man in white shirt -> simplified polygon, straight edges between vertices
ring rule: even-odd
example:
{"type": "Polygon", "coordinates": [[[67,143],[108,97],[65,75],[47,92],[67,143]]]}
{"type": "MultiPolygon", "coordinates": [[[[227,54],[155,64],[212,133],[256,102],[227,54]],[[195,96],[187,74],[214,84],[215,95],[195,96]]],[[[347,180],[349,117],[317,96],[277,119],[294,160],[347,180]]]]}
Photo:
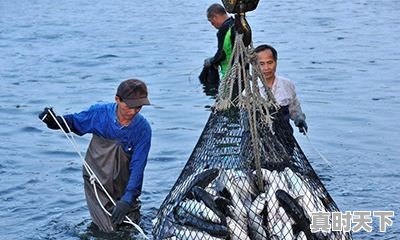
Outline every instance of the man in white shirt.
{"type": "MultiPolygon", "coordinates": [[[[300,103],[296,95],[295,88],[294,84],[289,80],[283,77],[276,75],[277,61],[277,52],[271,45],[263,44],[254,49],[257,55],[258,62],[267,85],[271,90],[274,96],[276,101],[281,107],[280,111],[283,117],[283,120],[289,124],[290,127],[289,119],[293,120],[296,127],[298,127],[300,132],[305,134],[308,129],[307,125],[305,121],[305,115],[301,109],[300,103]]],[[[264,85],[261,83],[261,92],[265,93],[264,85]]]]}

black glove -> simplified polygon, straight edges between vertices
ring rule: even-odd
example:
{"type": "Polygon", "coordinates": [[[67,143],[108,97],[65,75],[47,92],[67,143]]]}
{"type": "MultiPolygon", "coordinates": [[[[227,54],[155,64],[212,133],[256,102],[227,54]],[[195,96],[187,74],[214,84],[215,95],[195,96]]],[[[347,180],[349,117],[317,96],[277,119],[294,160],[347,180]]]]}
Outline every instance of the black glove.
{"type": "Polygon", "coordinates": [[[297,127],[299,128],[299,132],[304,134],[308,131],[308,127],[306,122],[305,121],[304,117],[299,117],[297,118],[296,118],[294,122],[296,126],[297,127]]]}
{"type": "Polygon", "coordinates": [[[111,210],[111,214],[112,214],[111,218],[111,222],[114,224],[121,224],[130,209],[130,204],[122,200],[119,200],[116,204],[111,210]]]}
{"type": "Polygon", "coordinates": [[[59,123],[60,124],[64,131],[68,133],[70,128],[73,131],[71,127],[68,128],[61,117],[56,115],[53,110],[54,109],[50,108],[46,107],[43,112],[40,113],[38,117],[45,123],[46,123],[47,127],[51,129],[60,129],[59,123]],[[59,124],[56,123],[58,122],[59,124]]]}
{"type": "Polygon", "coordinates": [[[45,123],[46,123],[47,127],[51,129],[59,129],[59,127],[56,121],[55,120],[57,117],[52,108],[45,107],[44,111],[40,113],[38,117],[45,123]]]}

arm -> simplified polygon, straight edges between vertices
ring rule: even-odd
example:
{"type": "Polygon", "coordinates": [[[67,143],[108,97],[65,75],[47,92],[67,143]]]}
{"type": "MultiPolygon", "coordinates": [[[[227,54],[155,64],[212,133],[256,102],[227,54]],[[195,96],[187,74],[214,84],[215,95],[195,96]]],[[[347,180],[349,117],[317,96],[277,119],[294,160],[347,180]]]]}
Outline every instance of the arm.
{"type": "MultiPolygon", "coordinates": [[[[63,115],[67,123],[73,130],[73,132],[80,136],[81,136],[87,133],[94,133],[97,129],[102,127],[99,126],[103,126],[107,123],[104,122],[106,118],[107,111],[99,105],[92,105],[88,110],[82,111],[78,113],[63,115]]],[[[101,133],[97,133],[101,135],[101,133]]]]}
{"type": "Polygon", "coordinates": [[[217,65],[224,60],[225,60],[226,56],[225,51],[224,53],[223,47],[225,35],[227,32],[229,28],[222,28],[224,29],[220,29],[217,34],[218,46],[217,52],[214,55],[211,60],[211,64],[213,65],[217,65]]]}
{"type": "Polygon", "coordinates": [[[296,127],[298,127],[300,132],[304,133],[304,131],[306,132],[308,131],[308,127],[305,121],[306,117],[304,113],[302,111],[299,99],[297,97],[294,85],[292,85],[291,88],[292,96],[292,100],[290,104],[289,105],[289,109],[290,117],[294,122],[296,127]]]}
{"type": "Polygon", "coordinates": [[[124,193],[121,199],[125,201],[130,204],[141,194],[144,174],[144,170],[147,163],[147,160],[151,144],[151,131],[150,126],[146,126],[143,130],[141,134],[137,137],[138,141],[134,147],[134,152],[133,152],[129,167],[130,171],[130,176],[124,193]]]}
{"type": "Polygon", "coordinates": [[[76,130],[74,126],[71,121],[67,121],[64,116],[64,118],[55,114],[54,110],[51,108],[46,107],[39,115],[39,119],[43,121],[47,126],[50,129],[57,130],[62,128],[66,133],[73,132],[77,133],[74,131],[76,130]]]}
{"type": "Polygon", "coordinates": [[[100,120],[95,120],[96,114],[98,113],[102,116],[107,113],[98,105],[92,105],[88,110],[77,113],[64,115],[62,118],[61,116],[57,116],[54,112],[52,108],[45,108],[43,112],[39,114],[39,118],[46,124],[48,128],[53,129],[60,129],[60,125],[66,133],[70,130],[78,135],[83,135],[87,133],[91,133],[94,131],[95,127],[102,124],[101,120],[105,118],[101,116],[100,120]],[[63,118],[64,118],[66,122],[64,122],[63,118]]]}
{"type": "Polygon", "coordinates": [[[134,133],[133,139],[134,145],[133,143],[134,148],[129,167],[130,174],[127,185],[125,189],[125,192],[121,198],[116,204],[112,211],[111,220],[113,224],[120,224],[128,213],[131,206],[134,201],[139,197],[141,193],[144,173],[144,169],[146,165],[151,142],[151,129],[147,122],[141,127],[143,127],[141,131],[139,129],[139,134],[134,133]]]}
{"type": "Polygon", "coordinates": [[[290,117],[293,121],[294,120],[298,118],[302,118],[305,119],[305,115],[302,111],[299,99],[297,97],[295,92],[293,92],[292,97],[293,97],[291,102],[289,105],[289,109],[290,117]]]}

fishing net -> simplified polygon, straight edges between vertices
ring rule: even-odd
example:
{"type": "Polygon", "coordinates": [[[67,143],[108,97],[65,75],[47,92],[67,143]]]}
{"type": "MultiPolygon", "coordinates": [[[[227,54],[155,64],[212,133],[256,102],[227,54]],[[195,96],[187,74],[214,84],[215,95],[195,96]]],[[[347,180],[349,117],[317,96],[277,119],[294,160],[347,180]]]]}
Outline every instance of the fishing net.
{"type": "Polygon", "coordinates": [[[220,84],[216,103],[193,151],[175,184],[161,206],[154,221],[153,235],[155,239],[269,239],[352,239],[350,232],[339,231],[311,231],[310,226],[312,213],[321,212],[339,212],[338,208],[311,166],[293,135],[291,126],[284,120],[270,90],[265,86],[266,92],[261,94],[259,85],[263,77],[258,66],[252,46],[245,46],[239,33],[235,40],[230,70],[220,84]]]}

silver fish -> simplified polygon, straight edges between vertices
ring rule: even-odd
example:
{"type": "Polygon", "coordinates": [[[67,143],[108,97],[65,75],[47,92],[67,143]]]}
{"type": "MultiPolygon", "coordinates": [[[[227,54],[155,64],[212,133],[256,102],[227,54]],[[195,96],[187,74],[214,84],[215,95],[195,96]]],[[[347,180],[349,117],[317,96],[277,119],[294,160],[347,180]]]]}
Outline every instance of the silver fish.
{"type": "Polygon", "coordinates": [[[220,240],[225,238],[219,238],[211,236],[211,235],[204,231],[199,231],[191,227],[188,227],[177,225],[175,227],[175,236],[177,240],[189,240],[187,239],[196,240],[220,240]]]}
{"type": "Polygon", "coordinates": [[[296,240],[307,240],[307,238],[304,232],[302,231],[300,231],[296,238],[296,240]]]}
{"type": "Polygon", "coordinates": [[[250,210],[248,213],[248,233],[252,240],[261,240],[268,239],[268,236],[264,228],[263,224],[263,220],[261,216],[255,212],[250,210]]]}
{"type": "Polygon", "coordinates": [[[195,200],[192,200],[188,199],[190,200],[185,200],[180,202],[178,206],[185,210],[186,212],[190,212],[193,215],[199,218],[209,221],[217,223],[221,223],[221,221],[219,217],[209,208],[202,202],[199,202],[195,200]]]}
{"type": "Polygon", "coordinates": [[[229,217],[227,217],[227,222],[228,226],[229,234],[231,240],[251,240],[248,235],[247,232],[247,230],[245,230],[241,227],[244,226],[239,224],[231,218],[229,217]]]}

